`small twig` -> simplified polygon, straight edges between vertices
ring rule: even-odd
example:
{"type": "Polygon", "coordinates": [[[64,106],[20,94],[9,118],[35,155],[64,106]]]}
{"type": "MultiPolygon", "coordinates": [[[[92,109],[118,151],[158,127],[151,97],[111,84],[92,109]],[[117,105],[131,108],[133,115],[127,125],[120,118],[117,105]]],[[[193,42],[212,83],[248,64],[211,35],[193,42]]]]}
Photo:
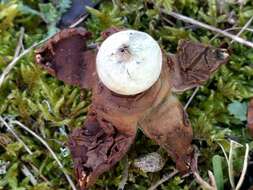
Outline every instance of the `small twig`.
{"type": "Polygon", "coordinates": [[[164,176],[163,178],[158,181],[147,190],[154,190],[159,186],[165,182],[169,180],[174,177],[174,176],[178,174],[178,170],[174,169],[174,171],[173,172],[169,174],[164,176]]]}
{"type": "MultiPolygon", "coordinates": [[[[28,147],[16,133],[12,126],[10,126],[0,115],[0,119],[7,128],[13,135],[24,147],[27,152],[31,155],[33,154],[29,147],[28,147]]],[[[21,170],[22,172],[25,176],[29,177],[30,182],[34,185],[38,184],[37,183],[37,180],[35,178],[26,166],[23,164],[21,170]]]]}
{"type": "Polygon", "coordinates": [[[225,157],[225,158],[227,162],[228,165],[229,162],[228,157],[223,146],[219,143],[218,144],[221,148],[225,157]]]}
{"type": "Polygon", "coordinates": [[[171,21],[165,17],[162,17],[163,21],[164,20],[169,24],[173,26],[175,26],[175,24],[171,21]]]}
{"type": "MultiPolygon", "coordinates": [[[[22,140],[15,132],[15,131],[12,126],[10,126],[0,115],[0,119],[7,128],[13,135],[24,147],[27,152],[31,155],[33,154],[29,147],[25,144],[22,140]]],[[[30,182],[34,185],[38,184],[36,179],[25,165],[23,164],[21,169],[22,173],[26,176],[29,177],[30,182]]]]}
{"type": "MultiPolygon", "coordinates": [[[[244,28],[242,27],[231,27],[233,28],[228,28],[223,31],[225,31],[230,32],[228,31],[241,30],[244,28]]],[[[210,38],[212,39],[208,41],[210,42],[217,38],[220,34],[216,34],[213,38],[210,38]]],[[[244,31],[246,31],[253,32],[253,29],[249,28],[245,28],[244,31]]]]}
{"type": "Polygon", "coordinates": [[[49,39],[51,36],[48,37],[40,41],[33,44],[33,45],[26,49],[11,61],[11,64],[10,62],[6,68],[5,68],[0,77],[0,89],[6,77],[9,73],[11,70],[20,59],[29,53],[32,49],[49,39]]]}
{"type": "Polygon", "coordinates": [[[199,153],[197,147],[193,147],[195,148],[194,159],[193,157],[194,163],[192,163],[191,170],[193,174],[193,176],[194,176],[197,183],[205,189],[212,190],[217,190],[217,186],[216,183],[215,178],[212,172],[208,170],[209,182],[210,180],[211,185],[207,182],[200,176],[198,171],[198,167],[197,162],[198,164],[198,159],[199,153]]]}
{"type": "Polygon", "coordinates": [[[217,187],[215,178],[213,174],[210,170],[208,170],[208,174],[210,181],[212,187],[216,190],[219,189],[217,187]]]}
{"type": "Polygon", "coordinates": [[[247,169],[248,164],[249,146],[250,145],[246,144],[246,148],[245,152],[243,168],[241,174],[240,178],[235,188],[233,173],[233,169],[232,160],[233,154],[234,144],[238,142],[232,141],[230,141],[230,145],[229,158],[228,157],[223,146],[219,143],[218,143],[222,150],[225,156],[227,162],[228,168],[229,178],[232,189],[239,190],[244,180],[247,169]]]}
{"type": "MultiPolygon", "coordinates": [[[[75,22],[68,27],[70,28],[74,28],[75,27],[84,21],[89,15],[87,12],[86,14],[81,17],[75,22]]],[[[97,5],[103,0],[98,0],[97,2],[96,0],[96,5],[97,5]]]]}
{"type": "Polygon", "coordinates": [[[233,149],[234,151],[233,141],[230,141],[230,147],[228,161],[228,169],[229,179],[232,189],[235,189],[234,177],[233,172],[233,149]]]}
{"type": "Polygon", "coordinates": [[[40,178],[44,180],[45,182],[50,183],[48,179],[40,172],[38,168],[31,163],[28,163],[36,173],[36,174],[40,176],[40,178]]]}
{"type": "Polygon", "coordinates": [[[84,20],[90,15],[86,14],[85,15],[81,17],[75,22],[68,27],[70,28],[74,28],[75,27],[84,21],[84,20]]]}
{"type": "Polygon", "coordinates": [[[193,147],[194,152],[193,159],[191,164],[191,168],[189,169],[191,169],[191,173],[198,172],[198,158],[200,154],[198,147],[195,145],[193,147]]]}
{"type": "Polygon", "coordinates": [[[51,113],[53,113],[52,109],[48,100],[45,99],[41,102],[46,104],[48,108],[48,112],[51,113]]]}
{"type": "Polygon", "coordinates": [[[234,148],[241,147],[243,146],[239,143],[233,140],[230,140],[230,147],[228,159],[228,169],[229,179],[231,186],[233,190],[235,189],[234,177],[233,162],[234,148]]]}
{"type": "Polygon", "coordinates": [[[122,178],[120,183],[119,184],[118,190],[124,190],[124,188],[127,182],[128,176],[129,163],[128,162],[128,157],[126,156],[124,160],[124,167],[125,167],[122,174],[122,178]]]}
{"type": "Polygon", "coordinates": [[[4,81],[4,80],[10,71],[14,66],[20,59],[31,51],[34,47],[38,45],[39,44],[35,44],[33,45],[29,48],[23,51],[19,56],[15,57],[9,65],[5,68],[0,77],[0,87],[1,87],[4,81]]]}
{"type": "Polygon", "coordinates": [[[224,36],[232,39],[233,40],[238,42],[242,44],[250,47],[253,48],[253,43],[237,36],[229,33],[218,28],[216,28],[207,24],[201,22],[189,17],[182,15],[178,13],[172,12],[174,11],[170,12],[163,11],[163,13],[167,14],[175,18],[183,21],[189,23],[193,24],[198,26],[209,30],[220,34],[224,36]]]}
{"type": "Polygon", "coordinates": [[[24,27],[21,27],[20,31],[20,35],[19,38],[18,43],[15,50],[14,58],[18,56],[19,55],[23,45],[24,31],[24,27]]]}
{"type": "Polygon", "coordinates": [[[23,129],[30,133],[32,135],[40,141],[49,151],[53,157],[56,161],[59,166],[64,174],[66,178],[73,190],[77,190],[71,178],[66,171],[62,164],[59,160],[55,153],[54,152],[44,139],[42,138],[30,129],[18,121],[16,120],[12,121],[11,120],[11,124],[15,124],[19,126],[23,129]]]}
{"type": "Polygon", "coordinates": [[[26,166],[26,165],[23,164],[21,167],[21,170],[24,175],[28,177],[29,177],[30,181],[32,184],[32,185],[36,185],[38,183],[36,179],[30,171],[26,166]]]}
{"type": "Polygon", "coordinates": [[[11,134],[22,144],[27,152],[31,155],[33,154],[29,147],[24,143],[22,139],[18,136],[12,126],[10,126],[0,115],[0,121],[5,125],[8,130],[8,132],[9,130],[11,134]]]}
{"type": "MultiPolygon", "coordinates": [[[[15,129],[14,131],[13,126],[9,125],[4,119],[4,117],[3,119],[1,115],[0,118],[0,119],[7,128],[14,136],[18,141],[22,143],[26,151],[31,155],[34,153],[30,150],[30,149],[18,136],[15,132],[15,129]]],[[[33,165],[30,163],[29,163],[35,172],[37,172],[44,181],[49,182],[48,179],[39,172],[38,168],[37,168],[33,165]]]]}
{"type": "Polygon", "coordinates": [[[0,88],[6,76],[10,71],[15,64],[15,62],[13,62],[16,58],[17,60],[17,58],[20,53],[22,47],[24,34],[24,29],[25,28],[21,27],[20,32],[20,34],[17,46],[16,47],[14,56],[13,60],[3,71],[0,77],[0,88]]]}
{"type": "Polygon", "coordinates": [[[208,183],[196,172],[193,173],[193,174],[195,178],[196,182],[202,186],[202,188],[210,190],[217,190],[216,184],[215,179],[211,171],[208,170],[209,179],[211,184],[212,184],[211,186],[209,183],[208,183]],[[216,185],[212,186],[212,185],[214,184],[216,185]]]}
{"type": "Polygon", "coordinates": [[[246,173],[248,164],[249,149],[249,145],[247,144],[246,143],[246,148],[245,152],[244,161],[243,167],[240,178],[236,186],[235,190],[239,190],[245,178],[246,173]]]}
{"type": "Polygon", "coordinates": [[[187,102],[184,107],[184,110],[187,110],[188,107],[197,93],[199,91],[200,87],[198,85],[198,88],[197,86],[191,96],[187,102]]]}
{"type": "MultiPolygon", "coordinates": [[[[248,27],[251,23],[253,19],[253,15],[242,28],[237,34],[236,36],[239,37],[248,27]]],[[[230,43],[232,44],[235,40],[233,39],[230,43]]]]}

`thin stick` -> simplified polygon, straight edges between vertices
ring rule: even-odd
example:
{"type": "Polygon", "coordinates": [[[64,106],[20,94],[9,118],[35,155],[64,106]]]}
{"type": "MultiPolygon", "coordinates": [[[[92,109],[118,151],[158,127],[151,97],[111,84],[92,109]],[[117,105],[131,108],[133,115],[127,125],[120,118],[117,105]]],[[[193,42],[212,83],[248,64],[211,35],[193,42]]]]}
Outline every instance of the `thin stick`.
{"type": "Polygon", "coordinates": [[[147,190],[154,190],[159,186],[165,182],[169,180],[174,177],[174,176],[178,174],[178,172],[179,171],[175,170],[173,172],[168,175],[165,175],[162,179],[158,181],[147,190]]]}
{"type": "MultiPolygon", "coordinates": [[[[25,28],[21,27],[20,32],[20,34],[17,46],[16,47],[14,56],[13,60],[15,60],[18,56],[20,53],[22,47],[24,34],[24,29],[25,28]]],[[[15,64],[15,61],[13,64],[13,61],[5,68],[0,77],[0,88],[2,84],[4,80],[4,79],[6,76],[10,71],[15,64]]]]}
{"type": "Polygon", "coordinates": [[[30,171],[26,166],[26,165],[23,164],[21,167],[21,170],[24,175],[28,177],[29,177],[30,181],[32,184],[32,185],[36,185],[38,183],[36,179],[30,171]]]}
{"type": "Polygon", "coordinates": [[[68,27],[70,28],[74,28],[75,27],[84,21],[84,20],[90,15],[86,14],[85,15],[81,17],[75,22],[68,27]]]}
{"type": "Polygon", "coordinates": [[[39,42],[34,43],[33,45],[26,49],[11,61],[11,64],[10,62],[6,68],[5,68],[0,77],[0,89],[6,77],[9,73],[11,70],[20,59],[29,53],[32,49],[49,39],[52,36],[50,36],[44,39],[39,42]]]}
{"type": "Polygon", "coordinates": [[[213,174],[210,170],[208,170],[208,174],[211,185],[204,180],[199,174],[198,171],[198,167],[197,162],[198,164],[198,159],[199,153],[196,151],[199,150],[195,147],[196,154],[195,152],[194,157],[193,159],[194,161],[193,165],[195,166],[191,168],[192,172],[196,182],[205,189],[212,190],[217,190],[217,188],[215,178],[213,174]]]}
{"type": "Polygon", "coordinates": [[[16,120],[10,122],[13,124],[16,124],[28,132],[40,141],[49,151],[53,157],[56,161],[59,166],[64,174],[67,180],[71,186],[73,190],[77,190],[71,178],[66,171],[63,166],[54,152],[44,139],[42,138],[30,129],[18,121],[16,120]]]}
{"type": "MultiPolygon", "coordinates": [[[[77,26],[85,20],[89,15],[87,12],[86,14],[81,17],[75,22],[69,26],[69,28],[73,28],[77,26]]],[[[96,2],[95,6],[99,4],[102,0],[100,0],[96,2]]]]}
{"type": "Polygon", "coordinates": [[[249,149],[249,145],[247,144],[246,143],[246,148],[245,152],[244,161],[243,167],[240,178],[236,186],[235,190],[239,190],[245,178],[246,173],[248,164],[249,149]]]}
{"type": "Polygon", "coordinates": [[[221,148],[225,157],[225,158],[227,162],[228,165],[229,162],[228,157],[223,146],[219,143],[218,144],[221,148]]]}
{"type": "MultiPolygon", "coordinates": [[[[196,172],[192,173],[194,174],[195,179],[197,183],[201,185],[204,189],[212,190],[216,190],[218,189],[212,186],[208,183],[196,172]]],[[[209,175],[210,178],[210,171],[208,171],[209,175]]]]}
{"type": "Polygon", "coordinates": [[[215,178],[213,174],[210,170],[208,170],[208,174],[211,185],[213,188],[213,189],[217,190],[217,187],[215,178]]]}
{"type": "MultiPolygon", "coordinates": [[[[242,27],[231,27],[233,28],[228,28],[223,31],[228,31],[226,32],[236,30],[241,30],[244,28],[242,27]]],[[[219,36],[221,34],[216,34],[212,39],[211,37],[211,40],[208,41],[210,42],[212,41],[219,36]]],[[[249,28],[245,28],[244,31],[246,31],[253,32],[253,29],[249,28]]]]}
{"type": "MultiPolygon", "coordinates": [[[[228,28],[227,31],[234,30],[242,29],[242,27],[235,27],[231,28],[228,28]]],[[[253,32],[253,28],[245,28],[245,31],[253,32]]]]}
{"type": "Polygon", "coordinates": [[[233,172],[234,174],[233,169],[233,159],[232,161],[233,157],[233,152],[234,146],[233,141],[230,141],[230,147],[228,161],[228,169],[229,179],[231,186],[233,190],[235,189],[234,177],[233,172]]]}
{"type": "Polygon", "coordinates": [[[7,128],[14,137],[22,144],[27,152],[31,155],[33,154],[29,147],[24,143],[22,139],[18,136],[12,126],[10,126],[0,115],[0,120],[7,128]]]}
{"type": "Polygon", "coordinates": [[[19,55],[23,45],[24,31],[24,27],[21,27],[20,32],[20,34],[17,47],[16,46],[14,57],[17,57],[19,55]]]}
{"type": "MultiPolygon", "coordinates": [[[[236,36],[239,37],[244,31],[244,29],[245,31],[247,27],[248,29],[248,27],[251,23],[253,19],[253,16],[252,16],[243,27],[237,34],[236,36]]],[[[232,44],[234,42],[234,38],[230,43],[232,44]]]]}
{"type": "Polygon", "coordinates": [[[48,108],[48,112],[51,113],[53,113],[52,109],[49,102],[45,99],[41,102],[46,104],[48,108]]]}
{"type": "Polygon", "coordinates": [[[48,179],[40,172],[38,168],[31,163],[27,163],[30,165],[37,175],[39,175],[41,179],[43,179],[45,182],[50,183],[48,179]]]}
{"type": "Polygon", "coordinates": [[[196,25],[209,30],[215,32],[232,39],[233,40],[238,42],[242,44],[250,47],[253,48],[253,43],[237,36],[229,33],[220,29],[214,27],[209,25],[196,20],[180,14],[173,12],[169,12],[163,11],[163,13],[167,14],[175,18],[183,21],[189,23],[196,25]]]}
{"type": "Polygon", "coordinates": [[[198,85],[198,88],[197,86],[191,96],[187,102],[184,107],[184,110],[187,110],[188,107],[197,93],[199,91],[200,87],[198,85]]]}
{"type": "MultiPolygon", "coordinates": [[[[30,149],[15,132],[15,131],[12,126],[9,126],[7,122],[0,116],[0,119],[7,128],[20,143],[23,144],[24,147],[27,152],[31,155],[34,153],[30,150],[30,149]]],[[[36,179],[25,165],[23,163],[21,170],[24,175],[28,177],[29,177],[30,181],[33,185],[36,185],[37,184],[37,180],[36,179]]]]}
{"type": "Polygon", "coordinates": [[[24,50],[21,54],[13,59],[9,65],[5,68],[0,77],[0,87],[1,87],[6,77],[10,71],[21,58],[27,54],[35,47],[40,44],[38,43],[33,44],[30,48],[29,46],[29,48],[24,50]]]}
{"type": "Polygon", "coordinates": [[[161,18],[166,21],[168,23],[174,27],[176,25],[174,23],[165,17],[161,18]]]}

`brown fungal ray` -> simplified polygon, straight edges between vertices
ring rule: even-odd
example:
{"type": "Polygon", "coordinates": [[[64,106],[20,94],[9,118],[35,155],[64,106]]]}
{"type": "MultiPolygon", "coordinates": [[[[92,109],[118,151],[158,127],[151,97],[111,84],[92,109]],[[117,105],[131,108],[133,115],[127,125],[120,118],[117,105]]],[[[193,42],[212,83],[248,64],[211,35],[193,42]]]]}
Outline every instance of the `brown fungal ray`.
{"type": "Polygon", "coordinates": [[[182,173],[186,173],[191,169],[190,167],[193,160],[193,150],[191,144],[192,139],[193,135],[191,126],[188,119],[187,115],[183,109],[182,105],[180,103],[175,97],[171,95],[166,98],[163,103],[154,108],[146,118],[141,122],[140,121],[140,126],[145,134],[165,149],[176,163],[176,168],[182,173]]]}
{"type": "Polygon", "coordinates": [[[54,36],[49,40],[40,48],[35,51],[36,57],[36,62],[48,71],[52,75],[68,84],[81,86],[83,88],[91,88],[93,83],[95,79],[96,72],[95,71],[95,64],[96,52],[87,49],[86,44],[87,39],[92,35],[83,28],[74,28],[72,29],[65,29],[61,31],[54,36]]]}
{"type": "Polygon", "coordinates": [[[249,130],[251,136],[253,137],[253,99],[251,99],[248,105],[247,121],[247,126],[249,130]]]}
{"type": "Polygon", "coordinates": [[[170,63],[172,68],[172,75],[173,91],[184,91],[203,84],[204,82],[208,80],[212,73],[213,73],[218,69],[220,65],[225,64],[228,60],[228,55],[227,50],[213,47],[211,46],[189,41],[181,40],[178,46],[176,55],[169,55],[170,59],[171,59],[170,63]]]}
{"type": "Polygon", "coordinates": [[[99,116],[99,114],[91,107],[85,123],[83,127],[78,129],[75,129],[71,135],[69,141],[69,146],[74,162],[75,174],[78,180],[79,189],[84,190],[94,184],[98,176],[107,171],[120,160],[121,160],[128,150],[130,146],[133,142],[135,138],[136,128],[129,126],[129,129],[132,128],[132,132],[131,134],[118,131],[116,127],[110,122],[99,116]]]}

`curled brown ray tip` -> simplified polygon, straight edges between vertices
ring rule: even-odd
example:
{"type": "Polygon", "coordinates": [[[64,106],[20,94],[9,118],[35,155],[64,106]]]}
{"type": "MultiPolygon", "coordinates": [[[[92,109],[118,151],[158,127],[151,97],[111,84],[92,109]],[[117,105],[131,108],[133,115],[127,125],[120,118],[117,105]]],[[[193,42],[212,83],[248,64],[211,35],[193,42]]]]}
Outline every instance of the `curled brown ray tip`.
{"type": "MultiPolygon", "coordinates": [[[[54,76],[58,79],[68,84],[75,85],[92,90],[92,103],[85,121],[83,127],[74,130],[69,137],[69,146],[74,164],[74,169],[78,185],[81,190],[86,189],[95,183],[97,178],[103,173],[107,171],[119,161],[127,152],[134,141],[137,129],[141,128],[144,134],[153,140],[167,151],[176,164],[177,169],[183,174],[190,171],[194,162],[194,152],[191,144],[193,136],[191,125],[187,115],[178,99],[173,94],[173,92],[182,91],[201,85],[210,78],[211,74],[228,61],[228,55],[226,50],[199,43],[188,41],[180,41],[178,47],[176,54],[169,54],[163,53],[163,67],[159,78],[152,87],[145,91],[136,95],[127,96],[114,93],[104,86],[99,80],[96,73],[96,58],[97,50],[87,48],[87,41],[92,34],[85,29],[81,28],[75,28],[71,29],[64,29],[51,38],[40,48],[35,51],[35,56],[36,62],[50,74],[54,76]]],[[[123,29],[109,28],[101,34],[103,39],[123,29]]],[[[249,114],[253,115],[253,102],[250,107],[249,114]]],[[[249,126],[253,125],[253,121],[249,120],[249,126]]]]}

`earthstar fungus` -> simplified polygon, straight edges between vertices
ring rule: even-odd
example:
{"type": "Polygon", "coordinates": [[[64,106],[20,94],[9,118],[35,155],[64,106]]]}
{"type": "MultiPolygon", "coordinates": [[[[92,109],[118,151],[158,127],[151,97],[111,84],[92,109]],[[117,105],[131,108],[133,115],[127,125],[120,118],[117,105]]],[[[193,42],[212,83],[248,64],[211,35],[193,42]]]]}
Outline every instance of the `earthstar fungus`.
{"type": "Polygon", "coordinates": [[[108,29],[101,34],[107,44],[101,44],[101,50],[87,48],[87,41],[92,34],[83,28],[63,29],[45,43],[43,47],[36,50],[36,62],[44,68],[52,75],[68,84],[75,85],[92,90],[92,102],[84,126],[73,131],[69,138],[69,145],[74,163],[74,167],[79,187],[83,190],[94,184],[98,176],[107,171],[121,159],[127,152],[129,148],[134,141],[137,129],[141,128],[145,135],[152,139],[167,151],[176,164],[177,169],[182,173],[190,171],[193,158],[193,149],[191,145],[192,137],[192,129],[186,113],[178,100],[172,92],[183,91],[203,84],[219,66],[226,63],[228,59],[228,55],[225,50],[198,43],[183,40],[179,42],[177,54],[167,54],[159,48],[158,44],[148,34],[132,30],[120,30],[116,28],[108,29]],[[121,35],[124,40],[112,43],[108,40],[121,35]],[[103,76],[104,72],[111,71],[119,76],[103,76]],[[109,52],[116,55],[105,57],[103,56],[109,52]],[[148,66],[144,74],[140,69],[148,66]],[[110,86],[110,79],[117,84],[110,86]],[[125,87],[132,82],[130,90],[125,87]],[[137,40],[143,40],[143,45],[137,40]],[[136,86],[135,81],[141,81],[136,86]],[[122,76],[123,82],[121,80],[117,81],[122,76]],[[127,36],[132,35],[131,40],[127,36]],[[111,66],[106,68],[106,64],[111,66]],[[122,88],[117,88],[122,84],[122,88]],[[139,72],[141,76],[137,77],[139,72]],[[123,84],[125,79],[127,83],[123,84]]]}

